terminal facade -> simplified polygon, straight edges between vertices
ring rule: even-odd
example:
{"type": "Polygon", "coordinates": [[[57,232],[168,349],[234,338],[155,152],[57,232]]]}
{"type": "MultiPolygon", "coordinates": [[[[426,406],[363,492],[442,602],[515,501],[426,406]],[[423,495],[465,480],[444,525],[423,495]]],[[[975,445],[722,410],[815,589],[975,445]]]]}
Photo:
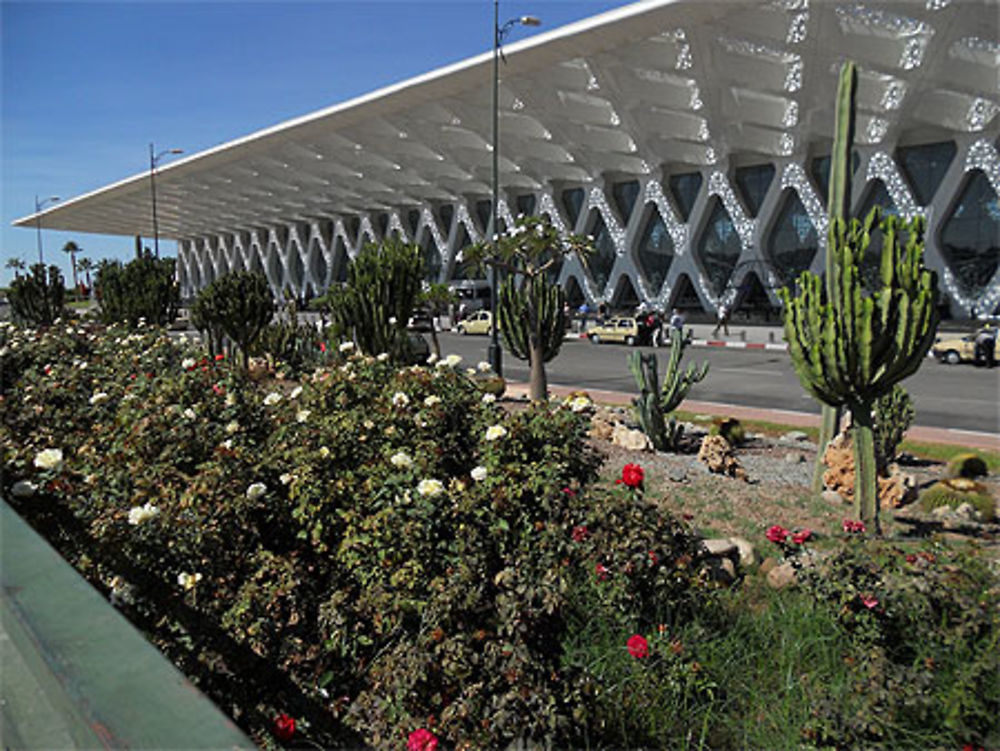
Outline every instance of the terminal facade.
{"type": "MultiPolygon", "coordinates": [[[[500,231],[522,214],[545,214],[563,231],[593,236],[596,252],[587,265],[568,259],[558,274],[572,304],[711,312],[724,303],[765,317],[776,315],[778,290],[807,268],[821,273],[826,239],[826,198],[837,72],[846,58],[858,63],[859,81],[852,201],[857,216],[877,204],[890,213],[927,218],[926,262],[939,273],[945,312],[958,319],[996,313],[1000,301],[1000,4],[995,0],[918,0],[866,3],[769,0],[723,3],[649,0],[508,46],[500,90],[500,231]]],[[[276,293],[312,298],[346,277],[347,262],[366,245],[393,235],[422,247],[427,280],[457,281],[477,274],[463,262],[462,248],[491,236],[491,54],[485,54],[171,164],[158,173],[162,232],[178,241],[178,279],[186,297],[228,271],[254,268],[266,274],[276,293]]],[[[136,177],[42,213],[43,226],[66,228],[89,221],[90,230],[138,233],[146,226],[148,178],[136,177]],[[110,221],[101,212],[100,199],[115,206],[110,221]]]]}

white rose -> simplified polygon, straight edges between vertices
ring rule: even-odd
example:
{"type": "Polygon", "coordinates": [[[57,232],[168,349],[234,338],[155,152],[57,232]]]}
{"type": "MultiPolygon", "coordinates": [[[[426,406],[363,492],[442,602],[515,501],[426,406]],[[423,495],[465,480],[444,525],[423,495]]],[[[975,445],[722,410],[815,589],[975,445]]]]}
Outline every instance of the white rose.
{"type": "Polygon", "coordinates": [[[159,512],[158,507],[148,502],[142,506],[135,506],[130,509],[128,517],[129,525],[138,526],[155,517],[159,512]]]}
{"type": "Polygon", "coordinates": [[[196,418],[196,413],[194,409],[189,407],[184,410],[182,414],[186,418],[192,420],[196,418]]]}
{"type": "Polygon", "coordinates": [[[496,401],[497,397],[492,393],[485,393],[481,400],[483,404],[492,404],[496,401]]]}
{"type": "Polygon", "coordinates": [[[237,433],[240,429],[240,424],[236,421],[230,421],[225,427],[225,432],[230,435],[237,433]]]}
{"type": "Polygon", "coordinates": [[[105,392],[96,392],[90,397],[89,402],[92,405],[96,405],[108,400],[111,397],[105,392]]]}
{"type": "Polygon", "coordinates": [[[401,392],[396,392],[392,397],[391,401],[394,406],[401,407],[406,407],[409,403],[409,397],[405,393],[401,392]]]}
{"type": "Polygon", "coordinates": [[[484,467],[480,465],[472,469],[470,474],[473,480],[479,482],[485,479],[488,474],[488,470],[484,467]]]}
{"type": "Polygon", "coordinates": [[[284,473],[279,477],[279,481],[286,486],[290,484],[294,479],[294,475],[290,473],[284,473]]]}
{"type": "Polygon", "coordinates": [[[45,470],[53,470],[57,471],[61,468],[63,461],[63,452],[59,449],[46,449],[38,453],[34,460],[34,465],[38,468],[45,470]]]}
{"type": "Polygon", "coordinates": [[[250,485],[246,491],[246,497],[252,501],[256,501],[265,495],[267,491],[267,486],[263,483],[258,482],[250,485]]]}
{"type": "Polygon", "coordinates": [[[426,363],[430,365],[430,364],[434,364],[438,359],[438,358],[437,354],[433,353],[431,353],[426,360],[426,363]]]}
{"type": "Polygon", "coordinates": [[[434,497],[441,494],[444,490],[444,485],[440,480],[434,479],[424,479],[419,482],[417,488],[418,493],[422,496],[429,497],[434,497]]]}
{"type": "Polygon", "coordinates": [[[477,368],[479,371],[484,373],[492,371],[492,368],[489,362],[481,361],[477,364],[477,368]]]}
{"type": "Polygon", "coordinates": [[[267,406],[272,406],[280,402],[282,398],[280,393],[276,392],[270,392],[264,397],[263,403],[267,406]]]}
{"type": "Polygon", "coordinates": [[[311,414],[311,410],[305,409],[297,411],[296,418],[297,422],[301,423],[305,423],[309,418],[311,414]]]}
{"type": "Polygon", "coordinates": [[[191,573],[181,572],[177,577],[178,584],[186,590],[192,590],[203,577],[201,573],[191,573]]]}
{"type": "Polygon", "coordinates": [[[182,360],[181,367],[186,370],[194,369],[196,363],[195,359],[189,357],[182,360]]]}
{"type": "Polygon", "coordinates": [[[491,426],[486,430],[485,437],[486,441],[493,441],[501,438],[507,435],[508,431],[500,424],[491,426]]]}
{"type": "Polygon", "coordinates": [[[431,395],[426,397],[424,401],[424,405],[428,407],[432,407],[442,402],[439,396],[431,395]]]}
{"type": "Polygon", "coordinates": [[[225,406],[235,406],[236,402],[236,396],[233,392],[226,393],[225,402],[225,406]]]}
{"type": "Polygon", "coordinates": [[[569,401],[570,410],[578,413],[588,409],[593,405],[590,399],[584,396],[578,396],[569,401]]]}
{"type": "Polygon", "coordinates": [[[404,452],[398,452],[390,457],[390,462],[395,466],[399,468],[408,468],[412,466],[413,462],[412,458],[404,452]]]}
{"type": "Polygon", "coordinates": [[[297,386],[290,392],[289,397],[290,399],[294,399],[298,398],[301,394],[303,389],[301,386],[297,386]]]}
{"type": "Polygon", "coordinates": [[[376,360],[379,362],[384,362],[388,360],[389,358],[389,354],[385,352],[382,352],[376,356],[376,360]]]}
{"type": "Polygon", "coordinates": [[[351,352],[354,348],[354,342],[348,341],[340,344],[338,348],[339,352],[344,353],[351,352]]]}

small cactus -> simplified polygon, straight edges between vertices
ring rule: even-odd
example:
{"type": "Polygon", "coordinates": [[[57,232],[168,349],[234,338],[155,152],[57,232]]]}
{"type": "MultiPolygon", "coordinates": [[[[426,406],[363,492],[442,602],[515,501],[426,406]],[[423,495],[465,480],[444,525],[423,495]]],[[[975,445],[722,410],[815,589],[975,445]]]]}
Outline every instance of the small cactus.
{"type": "Polygon", "coordinates": [[[732,446],[736,446],[743,443],[746,439],[746,431],[737,418],[714,418],[712,427],[709,432],[710,435],[720,435],[732,446]]]}
{"type": "Polygon", "coordinates": [[[921,492],[919,501],[923,510],[929,512],[937,508],[944,506],[955,509],[964,504],[969,504],[974,507],[983,521],[993,521],[996,514],[996,502],[990,495],[986,486],[971,479],[958,477],[940,480],[921,492]]]}
{"type": "Polygon", "coordinates": [[[962,478],[975,479],[981,477],[985,477],[990,473],[986,462],[980,455],[970,452],[963,452],[952,457],[947,463],[946,474],[948,478],[962,478]]]}

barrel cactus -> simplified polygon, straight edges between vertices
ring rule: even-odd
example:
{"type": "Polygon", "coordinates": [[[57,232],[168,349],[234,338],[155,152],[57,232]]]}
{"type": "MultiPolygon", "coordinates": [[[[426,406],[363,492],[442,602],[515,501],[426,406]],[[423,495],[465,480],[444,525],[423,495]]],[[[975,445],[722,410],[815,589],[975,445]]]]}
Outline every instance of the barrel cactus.
{"type": "Polygon", "coordinates": [[[930,512],[937,508],[944,507],[955,509],[964,504],[968,504],[975,509],[980,519],[984,521],[993,521],[996,514],[996,504],[985,485],[967,478],[947,478],[936,482],[920,493],[919,500],[921,507],[924,511],[930,512]]]}

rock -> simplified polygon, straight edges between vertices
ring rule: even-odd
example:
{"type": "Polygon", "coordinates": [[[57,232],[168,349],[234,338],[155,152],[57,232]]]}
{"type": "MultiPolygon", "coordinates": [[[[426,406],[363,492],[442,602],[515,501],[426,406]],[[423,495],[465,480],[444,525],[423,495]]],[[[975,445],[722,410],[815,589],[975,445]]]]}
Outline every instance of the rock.
{"type": "Polygon", "coordinates": [[[849,502],[836,491],[828,489],[822,492],[821,496],[823,500],[832,504],[841,505],[849,502]]]}
{"type": "Polygon", "coordinates": [[[890,470],[890,476],[886,478],[878,478],[880,499],[883,508],[899,508],[909,504],[916,500],[918,492],[916,479],[913,474],[902,472],[897,465],[891,465],[890,470]]]}
{"type": "Polygon", "coordinates": [[[979,521],[979,514],[975,507],[966,502],[959,505],[955,510],[955,515],[960,518],[972,521],[979,521]]]}
{"type": "Polygon", "coordinates": [[[729,582],[735,581],[737,575],[735,565],[731,559],[727,557],[719,560],[719,566],[721,570],[725,575],[729,582]]]}
{"type": "Polygon", "coordinates": [[[791,464],[797,464],[806,462],[807,460],[804,454],[797,452],[792,452],[784,455],[784,462],[791,464]]]}
{"type": "Polygon", "coordinates": [[[939,517],[948,516],[952,515],[953,511],[949,506],[944,505],[935,508],[931,511],[931,515],[939,517]]]}
{"type": "Polygon", "coordinates": [[[773,557],[768,556],[760,565],[759,571],[762,575],[766,575],[773,569],[778,566],[778,561],[773,557]]]}
{"type": "Polygon", "coordinates": [[[616,422],[608,413],[606,410],[599,410],[591,417],[591,425],[589,433],[592,438],[603,440],[610,440],[612,436],[616,422]]]}
{"type": "Polygon", "coordinates": [[[718,435],[710,435],[703,438],[697,459],[705,464],[710,472],[727,475],[738,479],[747,480],[747,474],[734,455],[731,447],[726,439],[718,435]]]}
{"type": "Polygon", "coordinates": [[[780,439],[783,442],[788,442],[790,443],[806,441],[808,440],[808,436],[804,431],[790,431],[782,435],[780,439]]]}
{"type": "Polygon", "coordinates": [[[740,565],[744,567],[748,567],[756,564],[758,559],[757,554],[752,544],[744,538],[735,536],[729,538],[729,541],[736,546],[739,558],[740,565]]]}
{"type": "Polygon", "coordinates": [[[709,573],[712,580],[727,584],[733,583],[736,579],[736,571],[734,563],[728,558],[710,558],[706,565],[706,569],[709,573]]]}
{"type": "MultiPolygon", "coordinates": [[[[827,467],[823,477],[825,487],[836,492],[848,503],[853,503],[855,479],[853,445],[849,435],[843,431],[830,442],[824,455],[824,462],[827,467]]],[[[888,477],[880,476],[876,478],[877,482],[879,500],[883,508],[897,508],[913,501],[917,492],[915,478],[900,472],[896,466],[888,477]]]]}
{"type": "Polygon", "coordinates": [[[688,482],[687,473],[682,469],[672,470],[668,477],[671,482],[680,483],[684,483],[688,482]]]}
{"type": "Polygon", "coordinates": [[[701,541],[701,546],[708,555],[718,557],[726,557],[737,553],[737,547],[731,540],[723,538],[717,538],[715,539],[705,539],[701,541]]]}
{"type": "Polygon", "coordinates": [[[652,449],[651,443],[648,437],[642,431],[631,429],[618,423],[614,428],[611,437],[612,444],[629,450],[647,451],[652,449]]]}
{"type": "Polygon", "coordinates": [[[781,589],[795,583],[796,577],[795,570],[790,562],[786,562],[772,568],[767,574],[766,578],[768,585],[775,589],[781,589]]]}

